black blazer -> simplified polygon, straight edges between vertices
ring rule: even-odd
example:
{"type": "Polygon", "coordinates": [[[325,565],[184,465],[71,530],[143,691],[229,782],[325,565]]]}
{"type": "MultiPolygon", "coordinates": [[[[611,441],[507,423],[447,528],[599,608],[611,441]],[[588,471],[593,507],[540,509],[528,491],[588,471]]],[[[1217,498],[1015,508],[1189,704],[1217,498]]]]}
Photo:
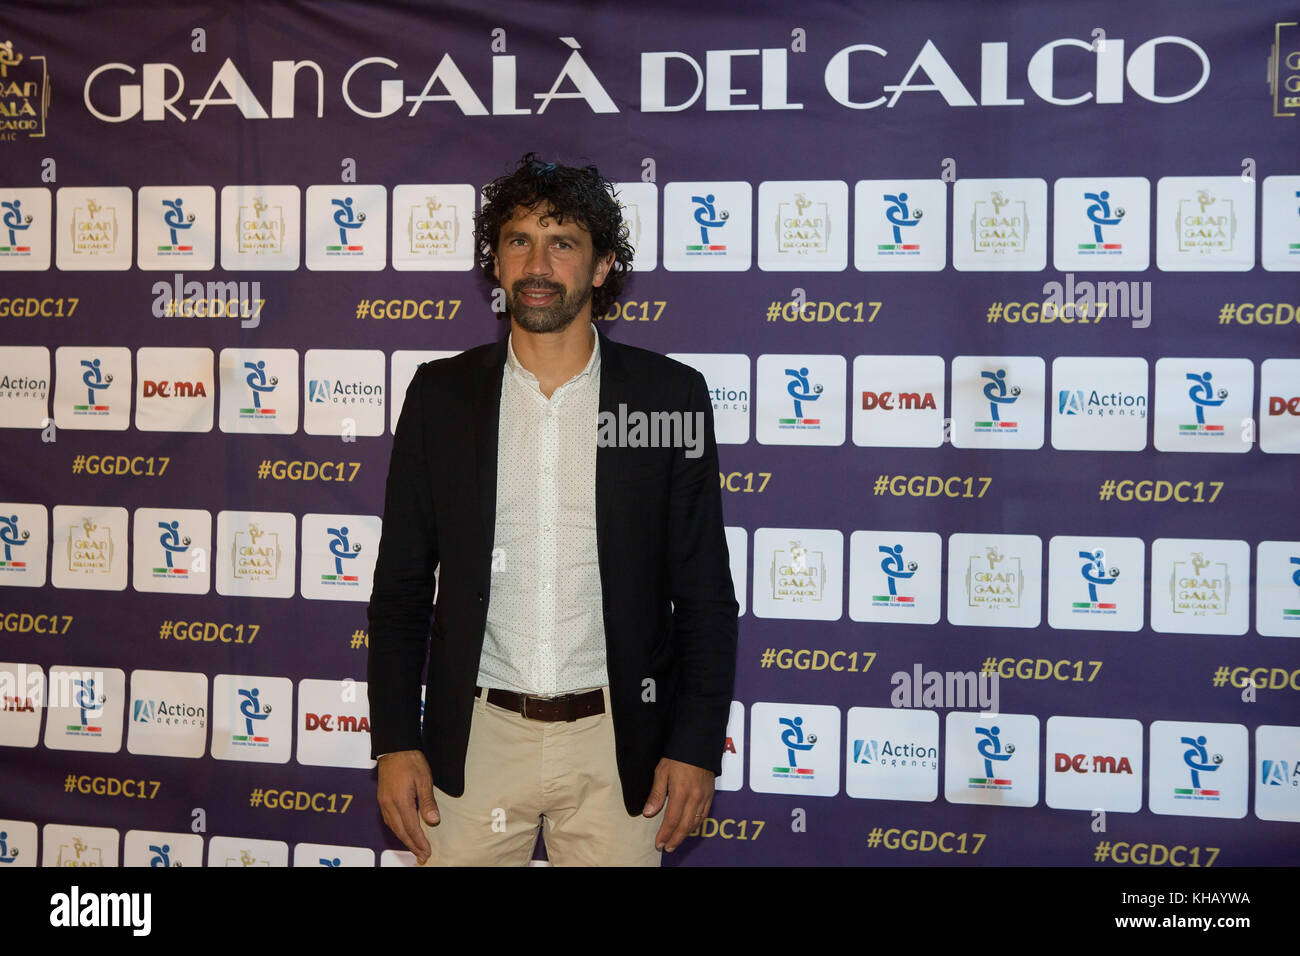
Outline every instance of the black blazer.
{"type": "MultiPolygon", "coordinates": [[[[689,459],[682,448],[598,447],[596,458],[596,529],[609,680],[619,773],[628,812],[639,814],[650,791],[655,766],[664,756],[719,773],[734,681],[738,614],[724,536],[711,400],[700,372],[651,351],[612,342],[601,333],[600,410],[703,412],[705,428],[702,455],[689,459]]],[[[382,532],[368,617],[370,626],[368,670],[372,755],[408,749],[425,751],[436,787],[453,796],[463,795],[465,758],[491,586],[496,494],[498,421],[506,348],[505,340],[420,366],[410,384],[395,433],[386,490],[382,532]],[[420,680],[428,656],[423,735],[420,730],[420,680]],[[439,568],[436,607],[434,570],[439,568]]]]}

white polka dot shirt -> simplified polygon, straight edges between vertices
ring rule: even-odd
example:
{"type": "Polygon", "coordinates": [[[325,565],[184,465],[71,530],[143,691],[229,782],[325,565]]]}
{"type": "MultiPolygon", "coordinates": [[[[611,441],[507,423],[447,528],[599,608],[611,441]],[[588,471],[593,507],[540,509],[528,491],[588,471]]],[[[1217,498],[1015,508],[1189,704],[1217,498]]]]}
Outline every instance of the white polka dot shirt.
{"type": "Polygon", "coordinates": [[[478,679],[479,685],[548,696],[608,684],[600,572],[597,555],[595,506],[596,440],[600,385],[600,341],[592,327],[593,352],[585,368],[546,399],[535,376],[520,364],[509,341],[503,377],[498,432],[498,456],[492,586],[478,679]]]}

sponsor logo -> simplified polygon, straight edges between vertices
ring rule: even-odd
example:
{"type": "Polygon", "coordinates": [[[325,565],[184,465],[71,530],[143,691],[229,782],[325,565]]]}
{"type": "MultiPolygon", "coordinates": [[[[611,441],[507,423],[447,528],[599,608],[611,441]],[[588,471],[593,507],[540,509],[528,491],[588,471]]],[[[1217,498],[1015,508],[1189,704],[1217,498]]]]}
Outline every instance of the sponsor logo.
{"type": "Polygon", "coordinates": [[[787,753],[787,766],[773,766],[771,775],[775,778],[786,779],[813,780],[817,774],[808,759],[818,740],[817,734],[805,734],[803,726],[803,716],[780,717],[778,723],[783,728],[780,733],[780,740],[787,753]]]}
{"type": "Polygon", "coordinates": [[[13,143],[20,137],[40,138],[46,135],[46,123],[51,95],[51,86],[45,56],[25,54],[16,49],[13,40],[0,41],[0,141],[13,143]]]}
{"type": "Polygon", "coordinates": [[[890,740],[856,739],[853,743],[853,764],[883,768],[914,768],[937,769],[937,747],[911,742],[902,742],[890,740]]]}
{"type": "Polygon", "coordinates": [[[279,542],[279,532],[265,531],[257,524],[249,523],[247,530],[235,531],[231,558],[234,579],[247,581],[262,580],[277,580],[282,553],[279,542]]]}
{"type": "Polygon", "coordinates": [[[1178,251],[1182,253],[1211,253],[1232,251],[1237,225],[1233,198],[1215,197],[1207,187],[1198,190],[1193,198],[1179,198],[1175,224],[1178,241],[1178,251]]]}
{"type": "Polygon", "coordinates": [[[85,574],[109,574],[112,569],[114,546],[111,529],[108,525],[98,525],[89,517],[83,517],[80,523],[70,527],[67,545],[67,567],[70,572],[85,574]]]}
{"type": "Polygon", "coordinates": [[[1003,742],[1000,737],[1001,729],[997,725],[990,727],[974,727],[975,738],[974,743],[977,751],[984,764],[984,777],[968,777],[967,788],[975,790],[1011,790],[1014,781],[1009,777],[995,772],[1000,770],[1005,774],[1005,762],[1011,759],[1016,750],[1015,743],[1003,742]]]}
{"type": "Polygon", "coordinates": [[[1054,763],[1054,771],[1058,773],[1103,774],[1125,774],[1132,775],[1133,771],[1128,756],[1121,756],[1074,754],[1056,752],[1054,763]]]}
{"type": "Polygon", "coordinates": [[[1078,557],[1084,559],[1084,563],[1080,566],[1080,573],[1087,587],[1087,600],[1071,602],[1071,611],[1076,614],[1103,615],[1116,615],[1119,606],[1113,601],[1105,601],[1099,597],[1099,588],[1103,591],[1114,584],[1120,575],[1120,568],[1112,566],[1109,570],[1105,565],[1106,559],[1104,549],[1098,548],[1092,551],[1078,551],[1078,557]]]}
{"type": "Polygon", "coordinates": [[[1094,230],[1090,241],[1077,243],[1078,254],[1091,256],[1120,255],[1123,251],[1123,244],[1116,241],[1107,241],[1103,232],[1103,227],[1118,226],[1127,212],[1122,207],[1110,208],[1110,191],[1104,189],[1096,191],[1083,193],[1083,201],[1087,203],[1085,213],[1094,230]]]}
{"type": "Polygon", "coordinates": [[[970,555],[965,576],[968,607],[995,610],[1006,608],[1019,608],[1025,587],[1025,580],[1020,557],[1015,555],[1008,556],[994,545],[985,547],[984,555],[970,555]]]}
{"type": "Polygon", "coordinates": [[[788,548],[774,550],[770,570],[773,600],[800,604],[822,602],[827,572],[823,552],[819,550],[810,550],[799,541],[790,541],[788,548]]]}
{"type": "Polygon", "coordinates": [[[1147,397],[1143,394],[1136,394],[1120,391],[1106,393],[1093,389],[1059,389],[1057,408],[1059,414],[1065,416],[1079,416],[1147,418],[1147,397]]]}
{"type": "Polygon", "coordinates": [[[207,716],[206,707],[183,703],[169,703],[164,699],[135,699],[132,704],[132,722],[159,726],[195,727],[200,728],[206,727],[207,716]]]}
{"type": "Polygon", "coordinates": [[[1018,421],[1003,419],[1003,410],[1009,412],[1021,393],[1021,388],[1017,385],[1008,386],[1006,380],[1007,373],[1005,367],[994,370],[981,370],[980,377],[987,380],[983,388],[983,393],[989,404],[989,418],[985,420],[977,420],[972,424],[976,433],[998,433],[1007,434],[1019,432],[1018,421]]]}
{"type": "Polygon", "coordinates": [[[1203,786],[1222,767],[1224,757],[1220,754],[1209,755],[1207,747],[1207,737],[1203,734],[1196,737],[1182,736],[1180,742],[1189,746],[1183,753],[1183,760],[1190,776],[1190,787],[1176,787],[1173,791],[1174,799],[1218,802],[1222,795],[1220,791],[1203,786]]]}
{"type": "Polygon", "coordinates": [[[1207,559],[1201,551],[1191,553],[1188,559],[1174,561],[1170,582],[1173,614],[1197,617],[1222,616],[1227,614],[1230,591],[1230,582],[1227,562],[1207,559]]]}

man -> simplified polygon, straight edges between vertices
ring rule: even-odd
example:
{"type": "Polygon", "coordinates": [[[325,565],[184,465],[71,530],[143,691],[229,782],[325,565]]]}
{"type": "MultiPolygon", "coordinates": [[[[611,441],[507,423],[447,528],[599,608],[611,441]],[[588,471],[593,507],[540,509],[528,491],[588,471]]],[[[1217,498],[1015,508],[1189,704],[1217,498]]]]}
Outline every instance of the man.
{"type": "Polygon", "coordinates": [[[579,169],[541,162],[528,153],[513,173],[488,185],[474,232],[481,268],[506,294],[511,327],[509,339],[420,367],[409,386],[395,436],[370,609],[369,698],[384,821],[423,864],[526,864],[541,824],[552,863],[658,865],[661,849],[674,850],[708,812],[721,759],[734,677],[737,613],[723,529],[710,398],[700,373],[657,354],[608,341],[591,323],[617,300],[632,254],[612,188],[593,166],[579,169]],[[639,414],[681,424],[674,443],[617,434],[613,416],[634,421],[639,414]],[[421,731],[420,676],[427,656],[428,676],[421,731]]]}

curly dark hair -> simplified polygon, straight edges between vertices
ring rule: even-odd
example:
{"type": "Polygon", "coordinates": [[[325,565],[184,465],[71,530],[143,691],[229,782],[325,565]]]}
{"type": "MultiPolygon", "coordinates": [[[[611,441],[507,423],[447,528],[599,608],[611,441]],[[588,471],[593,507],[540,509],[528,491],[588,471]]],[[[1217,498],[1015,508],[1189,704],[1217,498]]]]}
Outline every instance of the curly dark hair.
{"type": "Polygon", "coordinates": [[[583,225],[591,235],[596,259],[613,252],[614,261],[602,285],[592,290],[592,313],[594,317],[606,315],[620,294],[630,269],[633,252],[613,185],[603,178],[595,166],[571,167],[543,161],[530,151],[522,157],[516,170],[495,180],[485,188],[482,209],[475,217],[474,236],[478,263],[485,277],[494,284],[499,283],[493,258],[499,242],[501,226],[512,218],[517,208],[533,209],[542,205],[557,222],[572,221],[583,225]]]}

